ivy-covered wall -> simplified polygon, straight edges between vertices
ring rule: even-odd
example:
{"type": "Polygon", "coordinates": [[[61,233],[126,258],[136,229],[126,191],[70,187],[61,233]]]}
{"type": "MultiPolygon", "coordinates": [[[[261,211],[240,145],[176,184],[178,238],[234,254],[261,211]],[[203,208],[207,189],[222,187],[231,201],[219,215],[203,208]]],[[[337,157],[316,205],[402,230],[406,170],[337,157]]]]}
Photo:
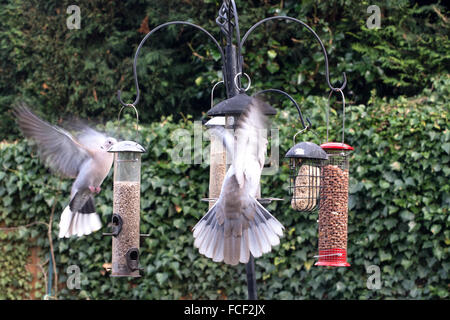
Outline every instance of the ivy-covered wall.
{"type": "MultiPolygon", "coordinates": [[[[262,196],[286,198],[281,202],[272,203],[268,208],[286,227],[280,246],[255,261],[259,297],[263,299],[374,299],[399,298],[432,299],[449,297],[448,287],[450,231],[449,205],[450,113],[450,79],[449,75],[435,78],[420,94],[407,98],[378,98],[373,91],[366,104],[349,104],[347,110],[346,142],[355,148],[351,161],[348,257],[351,267],[330,269],[313,266],[317,249],[317,212],[309,215],[291,210],[288,195],[288,165],[283,156],[292,144],[292,137],[300,128],[296,111],[289,101],[271,99],[279,111],[271,126],[279,128],[280,146],[280,169],[276,175],[262,177],[262,196]],[[380,267],[381,288],[373,291],[367,288],[369,265],[380,267]]],[[[142,161],[141,232],[151,234],[141,244],[141,263],[145,275],[140,279],[110,278],[103,265],[111,261],[111,238],[101,236],[112,214],[112,176],[105,181],[100,195],[95,198],[104,223],[104,229],[86,237],[70,239],[57,239],[58,218],[67,202],[70,191],[70,180],[58,180],[42,166],[32,149],[24,140],[0,144],[0,227],[28,226],[5,232],[0,230],[0,298],[17,299],[30,297],[31,277],[25,266],[32,247],[40,247],[41,264],[47,262],[50,244],[45,223],[49,222],[54,208],[52,243],[55,254],[59,285],[57,294],[59,299],[246,299],[245,266],[230,267],[207,259],[194,248],[191,229],[207,209],[207,204],[199,199],[207,197],[209,168],[207,164],[174,164],[170,159],[176,143],[171,137],[175,129],[184,128],[193,133],[193,118],[189,116],[185,120],[175,121],[169,116],[151,124],[140,126],[141,142],[147,149],[142,161]],[[81,271],[81,289],[66,288],[67,267],[77,265],[81,271]]],[[[306,98],[296,95],[305,113],[310,118],[319,137],[324,141],[326,96],[310,96],[306,98]]],[[[331,118],[333,124],[330,140],[340,139],[341,106],[332,99],[331,118]]],[[[41,273],[34,289],[35,297],[42,298],[45,293],[45,280],[41,273]]],[[[125,115],[129,128],[123,131],[125,137],[133,137],[133,117],[125,115]]],[[[296,139],[320,143],[311,132],[296,139]]],[[[104,129],[113,133],[118,123],[108,122],[104,129]]]]}

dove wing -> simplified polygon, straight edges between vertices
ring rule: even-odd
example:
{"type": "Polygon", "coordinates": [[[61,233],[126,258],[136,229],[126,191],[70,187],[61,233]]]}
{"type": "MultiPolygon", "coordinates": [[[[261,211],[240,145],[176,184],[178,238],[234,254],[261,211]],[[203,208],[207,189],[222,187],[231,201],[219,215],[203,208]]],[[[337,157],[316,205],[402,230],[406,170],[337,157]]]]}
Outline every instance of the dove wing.
{"type": "Polygon", "coordinates": [[[259,177],[263,168],[266,153],[267,143],[267,133],[266,131],[268,124],[267,118],[262,111],[262,106],[260,100],[253,98],[251,103],[239,119],[237,124],[236,135],[235,155],[233,165],[235,168],[235,174],[239,185],[242,187],[244,183],[245,178],[252,180],[259,181],[259,177]]]}
{"type": "Polygon", "coordinates": [[[87,160],[92,157],[93,150],[81,144],[68,132],[61,128],[50,124],[37,116],[23,104],[14,109],[14,114],[21,130],[26,137],[33,140],[37,145],[39,155],[46,165],[54,171],[65,177],[75,178],[78,174],[81,165],[87,160]]]}
{"type": "Polygon", "coordinates": [[[79,133],[77,134],[76,135],[77,140],[84,146],[92,150],[97,150],[103,147],[107,138],[107,136],[106,135],[87,126],[83,126],[79,133]]]}

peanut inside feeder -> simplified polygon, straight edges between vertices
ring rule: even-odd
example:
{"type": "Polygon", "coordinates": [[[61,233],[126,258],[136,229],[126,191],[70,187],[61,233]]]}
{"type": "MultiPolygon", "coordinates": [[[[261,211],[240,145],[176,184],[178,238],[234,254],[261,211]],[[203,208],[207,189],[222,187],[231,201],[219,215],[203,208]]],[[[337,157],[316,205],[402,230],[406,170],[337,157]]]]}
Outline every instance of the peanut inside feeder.
{"type": "Polygon", "coordinates": [[[337,143],[327,143],[320,146],[327,152],[328,160],[322,170],[322,176],[320,194],[321,202],[319,208],[319,256],[319,260],[315,265],[326,266],[350,266],[347,262],[347,241],[348,209],[349,160],[348,162],[349,152],[354,149],[348,145],[337,143]]]}

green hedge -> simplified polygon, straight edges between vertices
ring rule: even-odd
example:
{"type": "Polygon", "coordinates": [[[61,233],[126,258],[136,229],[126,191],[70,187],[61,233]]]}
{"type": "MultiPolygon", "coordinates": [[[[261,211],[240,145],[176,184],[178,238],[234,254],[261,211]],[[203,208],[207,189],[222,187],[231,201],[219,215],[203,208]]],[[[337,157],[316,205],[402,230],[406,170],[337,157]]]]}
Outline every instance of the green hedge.
{"type": "MultiPolygon", "coordinates": [[[[121,88],[125,102],[135,101],[135,92],[132,71],[132,63],[136,49],[146,32],[167,21],[186,20],[204,27],[219,40],[221,35],[215,21],[222,1],[137,0],[119,1],[91,0],[76,1],[68,0],[27,1],[7,0],[2,2],[0,13],[0,139],[16,139],[18,132],[12,125],[14,120],[7,107],[19,100],[27,100],[35,109],[47,114],[56,122],[59,117],[69,114],[76,114],[82,117],[110,119],[115,116],[116,92],[121,88]],[[70,30],[66,28],[67,6],[78,4],[81,11],[81,30],[70,30]]],[[[428,5],[415,5],[413,1],[378,0],[376,4],[381,8],[381,29],[366,28],[367,11],[370,1],[341,0],[318,1],[302,0],[236,0],[242,36],[258,20],[275,15],[288,15],[302,20],[312,27],[321,38],[329,55],[331,81],[336,87],[342,79],[342,71],[348,75],[347,96],[358,104],[367,104],[371,89],[376,89],[379,96],[416,95],[431,84],[432,76],[448,73],[450,53],[448,9],[438,2],[428,5]]],[[[151,106],[152,111],[142,115],[142,122],[156,121],[163,115],[173,115],[177,121],[183,117],[180,113],[199,115],[209,104],[209,95],[212,84],[222,79],[220,57],[213,43],[202,33],[190,27],[172,26],[154,34],[145,44],[141,52],[138,66],[141,91],[140,106],[151,106]]],[[[279,21],[262,24],[252,33],[244,45],[245,70],[251,77],[254,88],[282,88],[290,94],[321,95],[326,89],[324,59],[317,41],[306,29],[294,23],[279,21]]],[[[225,96],[220,85],[215,95],[225,96]]]]}
{"type": "MultiPolygon", "coordinates": [[[[268,208],[287,228],[280,245],[271,252],[256,260],[256,273],[259,297],[263,299],[319,299],[448,298],[449,247],[450,243],[449,219],[449,169],[450,147],[449,116],[450,80],[449,76],[435,79],[431,88],[412,98],[382,99],[371,96],[368,105],[347,106],[346,142],[355,147],[351,163],[348,257],[351,267],[330,269],[313,266],[317,249],[317,213],[309,214],[295,212],[290,208],[287,191],[289,173],[286,160],[282,157],[292,144],[292,137],[300,127],[295,108],[286,101],[277,104],[279,111],[272,125],[280,129],[280,169],[277,175],[262,177],[262,196],[285,197],[285,201],[273,203],[268,208]],[[367,290],[366,283],[369,276],[366,269],[370,264],[381,267],[381,290],[367,290]]],[[[184,128],[192,132],[192,118],[177,122],[169,117],[141,128],[142,144],[148,148],[142,163],[141,232],[151,234],[141,244],[141,261],[145,274],[141,279],[111,278],[103,272],[103,263],[111,261],[111,239],[102,237],[100,231],[86,237],[60,240],[56,237],[59,215],[67,203],[71,181],[58,179],[42,166],[32,149],[25,141],[0,144],[0,224],[4,226],[19,226],[39,221],[48,222],[51,210],[54,205],[53,239],[60,284],[59,299],[197,299],[246,298],[245,266],[232,267],[216,263],[200,255],[193,245],[192,227],[207,210],[207,204],[199,200],[207,196],[209,168],[207,164],[173,164],[169,159],[174,147],[171,135],[175,129],[184,128]],[[82,273],[81,290],[70,290],[65,287],[67,266],[78,265],[82,273]]],[[[0,232],[2,256],[0,260],[0,298],[22,298],[30,295],[29,275],[24,266],[31,246],[40,246],[41,260],[45,261],[49,248],[45,226],[39,224],[7,233],[0,232]]],[[[326,97],[309,97],[305,99],[297,96],[323,142],[326,97]]],[[[112,214],[112,176],[104,182],[102,193],[96,199],[105,227],[112,214]]],[[[332,139],[339,139],[340,107],[336,103],[336,110],[332,108],[332,139]]],[[[311,132],[297,139],[319,142],[311,132]]],[[[41,276],[37,298],[46,293],[41,276]]],[[[125,115],[130,125],[124,136],[132,134],[132,116],[125,115]]],[[[113,132],[117,123],[109,122],[105,129],[113,132]]]]}

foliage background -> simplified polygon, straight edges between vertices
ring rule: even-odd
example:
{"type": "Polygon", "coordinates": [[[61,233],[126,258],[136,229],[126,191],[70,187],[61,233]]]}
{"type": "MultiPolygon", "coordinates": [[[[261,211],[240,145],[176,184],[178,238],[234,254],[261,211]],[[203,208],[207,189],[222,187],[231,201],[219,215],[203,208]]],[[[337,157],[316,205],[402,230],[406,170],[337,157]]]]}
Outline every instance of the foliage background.
{"type": "MultiPolygon", "coordinates": [[[[378,1],[382,10],[381,29],[371,31],[365,27],[368,1],[237,1],[242,32],[266,16],[286,14],[306,21],[322,38],[329,54],[332,83],[339,83],[343,70],[350,80],[345,92],[348,99],[346,141],[356,148],[351,163],[351,178],[349,225],[349,268],[325,269],[313,266],[317,245],[317,214],[306,215],[291,210],[287,201],[271,204],[268,209],[286,226],[286,235],[279,247],[256,261],[258,292],[262,299],[320,299],[449,298],[449,203],[449,75],[448,9],[439,3],[428,5],[406,1],[378,1]],[[377,265],[381,267],[382,289],[367,290],[367,265],[377,265]]],[[[41,273],[35,282],[29,269],[31,251],[37,247],[42,265],[48,258],[49,244],[46,224],[54,211],[53,230],[57,229],[59,214],[67,203],[71,181],[56,179],[38,160],[31,146],[21,139],[10,113],[10,106],[20,100],[26,101],[46,119],[55,123],[71,114],[105,123],[105,131],[115,132],[118,106],[115,96],[117,89],[123,89],[126,102],[135,98],[131,68],[135,50],[146,32],[158,24],[172,20],[187,20],[203,26],[219,37],[214,21],[221,1],[78,1],[82,13],[81,30],[67,30],[66,23],[68,1],[26,1],[2,0],[0,14],[0,158],[0,227],[32,225],[0,233],[0,299],[43,298],[50,274],[41,273]]],[[[169,159],[174,146],[171,135],[175,129],[184,128],[192,132],[193,120],[199,120],[208,108],[211,85],[220,79],[220,62],[213,46],[203,36],[188,28],[174,27],[155,35],[155,40],[146,44],[139,61],[141,92],[140,112],[142,141],[149,151],[143,156],[141,232],[152,234],[142,244],[142,261],[146,276],[136,280],[110,278],[101,266],[111,260],[111,243],[98,232],[90,237],[60,241],[55,231],[51,234],[59,280],[58,299],[230,299],[246,297],[245,268],[212,263],[194,249],[190,229],[205,212],[207,205],[198,200],[207,196],[209,165],[172,164],[169,159]],[[82,290],[69,290],[65,287],[67,266],[78,264],[82,272],[82,290]]],[[[258,28],[248,40],[245,50],[246,72],[252,76],[254,91],[264,88],[282,88],[295,97],[321,137],[325,135],[324,118],[327,94],[322,55],[312,36],[290,24],[281,22],[258,28]]],[[[301,126],[290,103],[270,96],[280,111],[272,125],[280,130],[280,157],[289,149],[293,136],[301,126]]],[[[262,195],[287,198],[288,167],[282,158],[278,175],[263,177],[262,195]]],[[[112,183],[110,176],[96,202],[105,225],[111,219],[112,183]]],[[[340,105],[336,101],[332,107],[334,139],[339,138],[340,105]]]]}

